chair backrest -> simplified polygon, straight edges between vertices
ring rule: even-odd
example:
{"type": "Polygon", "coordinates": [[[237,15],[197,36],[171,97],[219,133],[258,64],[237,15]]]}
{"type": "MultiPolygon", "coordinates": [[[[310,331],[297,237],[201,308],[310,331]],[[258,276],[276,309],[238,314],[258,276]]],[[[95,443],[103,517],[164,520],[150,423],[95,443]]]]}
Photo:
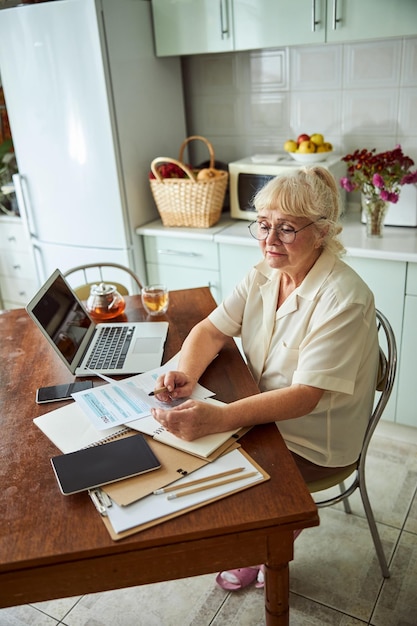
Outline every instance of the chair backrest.
{"type": "Polygon", "coordinates": [[[389,399],[391,395],[395,379],[397,367],[397,351],[395,335],[389,322],[385,316],[377,309],[376,314],[379,344],[380,347],[379,352],[380,361],[376,389],[376,402],[369,421],[365,436],[361,454],[362,459],[366,456],[366,452],[375,429],[383,413],[389,399]]]}
{"type": "Polygon", "coordinates": [[[87,300],[92,285],[103,282],[114,284],[121,295],[127,295],[133,292],[141,293],[142,284],[137,275],[129,267],[116,263],[110,263],[104,262],[102,263],[93,263],[76,266],[63,273],[65,278],[72,277],[70,281],[73,285],[74,281],[78,284],[73,288],[80,300],[87,300]]]}

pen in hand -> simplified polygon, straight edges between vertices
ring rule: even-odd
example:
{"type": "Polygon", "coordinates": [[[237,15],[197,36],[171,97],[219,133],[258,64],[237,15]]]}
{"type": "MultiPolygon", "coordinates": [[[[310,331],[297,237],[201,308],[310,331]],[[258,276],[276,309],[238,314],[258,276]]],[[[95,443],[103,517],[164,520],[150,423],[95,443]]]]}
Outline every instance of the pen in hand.
{"type": "Polygon", "coordinates": [[[157,388],[155,389],[148,394],[150,396],[154,396],[160,393],[162,393],[168,391],[167,387],[163,386],[159,388],[157,388]]]}

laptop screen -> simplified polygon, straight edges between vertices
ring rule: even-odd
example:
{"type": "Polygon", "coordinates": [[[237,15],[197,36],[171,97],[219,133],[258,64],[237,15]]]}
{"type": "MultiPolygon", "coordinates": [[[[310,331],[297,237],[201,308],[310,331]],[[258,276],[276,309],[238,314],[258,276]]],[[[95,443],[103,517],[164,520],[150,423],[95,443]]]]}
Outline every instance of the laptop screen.
{"type": "Polygon", "coordinates": [[[80,348],[82,342],[93,323],[86,313],[61,275],[57,275],[47,287],[41,297],[31,310],[32,315],[36,318],[43,330],[51,339],[65,360],[71,365],[80,348]]]}

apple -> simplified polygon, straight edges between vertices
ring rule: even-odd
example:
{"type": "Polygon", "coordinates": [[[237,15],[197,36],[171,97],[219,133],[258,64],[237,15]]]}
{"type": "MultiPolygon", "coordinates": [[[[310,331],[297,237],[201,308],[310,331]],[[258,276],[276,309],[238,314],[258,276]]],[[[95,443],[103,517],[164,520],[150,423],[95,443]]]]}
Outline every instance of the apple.
{"type": "Polygon", "coordinates": [[[284,144],[284,150],[288,152],[295,152],[297,149],[297,142],[291,139],[291,140],[286,141],[284,144]]]}
{"type": "Polygon", "coordinates": [[[324,142],[324,137],[322,134],[318,133],[315,133],[310,136],[310,140],[312,141],[318,146],[322,145],[324,142]]]}
{"type": "Polygon", "coordinates": [[[316,146],[313,141],[308,140],[304,140],[306,141],[303,141],[299,144],[297,152],[305,154],[310,153],[314,153],[316,150],[316,146]]]}
{"type": "Polygon", "coordinates": [[[302,133],[304,134],[300,134],[297,139],[297,143],[299,146],[302,142],[306,141],[308,141],[310,140],[310,136],[308,134],[302,133]]]}
{"type": "Polygon", "coordinates": [[[324,142],[322,145],[318,146],[317,151],[318,152],[330,152],[334,149],[333,148],[332,144],[328,142],[324,142]]]}

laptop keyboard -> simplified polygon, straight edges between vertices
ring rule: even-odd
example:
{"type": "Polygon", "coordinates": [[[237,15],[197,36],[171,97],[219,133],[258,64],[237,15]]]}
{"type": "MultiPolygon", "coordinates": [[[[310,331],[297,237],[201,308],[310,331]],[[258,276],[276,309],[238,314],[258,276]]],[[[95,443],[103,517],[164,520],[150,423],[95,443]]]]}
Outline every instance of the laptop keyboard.
{"type": "Polygon", "coordinates": [[[87,367],[91,369],[102,370],[110,370],[121,369],[125,361],[128,350],[134,334],[134,327],[129,326],[123,327],[114,327],[111,326],[99,329],[99,334],[93,350],[87,363],[87,367]]]}

